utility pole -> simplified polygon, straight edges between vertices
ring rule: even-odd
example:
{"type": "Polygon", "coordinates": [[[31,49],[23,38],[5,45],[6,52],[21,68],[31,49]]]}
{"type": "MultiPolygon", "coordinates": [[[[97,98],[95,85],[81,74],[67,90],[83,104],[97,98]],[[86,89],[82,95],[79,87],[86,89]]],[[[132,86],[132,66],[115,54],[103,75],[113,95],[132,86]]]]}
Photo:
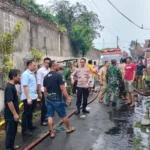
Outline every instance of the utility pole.
{"type": "Polygon", "coordinates": [[[102,49],[102,51],[105,46],[105,42],[103,37],[102,49]]]}
{"type": "Polygon", "coordinates": [[[119,48],[119,37],[117,35],[117,48],[119,48]]]}

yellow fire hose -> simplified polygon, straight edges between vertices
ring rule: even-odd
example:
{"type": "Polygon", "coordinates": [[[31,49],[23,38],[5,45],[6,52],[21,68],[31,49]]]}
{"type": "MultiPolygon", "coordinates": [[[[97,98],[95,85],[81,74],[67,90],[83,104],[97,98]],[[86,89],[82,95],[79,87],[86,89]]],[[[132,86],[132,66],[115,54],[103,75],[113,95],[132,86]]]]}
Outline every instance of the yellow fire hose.
{"type": "MultiPolygon", "coordinates": [[[[0,126],[4,125],[5,121],[4,119],[0,121],[0,126]]],[[[23,103],[22,101],[19,105],[19,108],[20,110],[23,105],[23,103]]],[[[40,102],[40,99],[37,99],[38,102],[40,102]]],[[[21,119],[19,119],[20,124],[21,123],[21,119]]]]}

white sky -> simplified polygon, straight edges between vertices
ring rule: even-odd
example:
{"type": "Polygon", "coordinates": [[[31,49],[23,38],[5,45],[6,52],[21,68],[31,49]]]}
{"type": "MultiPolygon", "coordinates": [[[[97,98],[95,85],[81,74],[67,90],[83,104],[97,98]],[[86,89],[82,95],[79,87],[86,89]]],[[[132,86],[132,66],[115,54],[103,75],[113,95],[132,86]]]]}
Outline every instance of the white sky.
{"type": "MultiPolygon", "coordinates": [[[[95,47],[99,49],[109,47],[116,47],[116,36],[119,36],[119,46],[124,50],[128,51],[128,48],[131,40],[136,40],[136,39],[142,44],[145,40],[150,38],[150,30],[142,30],[138,28],[132,24],[117,12],[107,1],[108,0],[69,0],[71,4],[72,3],[80,2],[87,6],[88,9],[93,11],[98,14],[100,21],[101,19],[101,24],[105,27],[101,33],[101,38],[97,39],[94,41],[95,47]]],[[[150,4],[150,0],[110,0],[121,12],[127,16],[136,23],[141,26],[143,25],[146,28],[150,28],[150,18],[149,20],[150,14],[150,10],[149,8],[150,4]]],[[[40,4],[47,4],[49,0],[35,0],[40,4]]]]}

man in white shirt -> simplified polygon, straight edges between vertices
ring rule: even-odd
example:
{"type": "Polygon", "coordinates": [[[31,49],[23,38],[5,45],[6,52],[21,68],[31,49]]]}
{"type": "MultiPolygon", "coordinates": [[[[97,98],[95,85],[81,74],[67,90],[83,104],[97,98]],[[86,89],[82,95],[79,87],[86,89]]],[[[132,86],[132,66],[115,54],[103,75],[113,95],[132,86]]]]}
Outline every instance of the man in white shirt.
{"type": "Polygon", "coordinates": [[[41,68],[37,71],[37,77],[38,91],[38,95],[41,100],[42,107],[41,112],[41,125],[45,126],[48,125],[47,120],[46,122],[47,109],[45,104],[44,91],[43,82],[44,78],[50,71],[49,65],[51,60],[51,59],[47,57],[48,58],[45,58],[43,63],[43,67],[41,68]]]}

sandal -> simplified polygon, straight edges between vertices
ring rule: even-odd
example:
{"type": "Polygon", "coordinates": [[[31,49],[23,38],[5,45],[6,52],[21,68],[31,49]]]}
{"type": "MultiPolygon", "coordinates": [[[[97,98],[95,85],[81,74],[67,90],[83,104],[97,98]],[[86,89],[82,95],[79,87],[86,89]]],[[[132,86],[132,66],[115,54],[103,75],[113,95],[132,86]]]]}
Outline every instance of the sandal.
{"type": "Polygon", "coordinates": [[[66,130],[66,133],[69,134],[75,131],[75,128],[71,128],[71,130],[69,131],[66,130]]]}
{"type": "Polygon", "coordinates": [[[132,104],[128,102],[126,103],[124,104],[126,105],[130,105],[132,104]]]}
{"type": "Polygon", "coordinates": [[[135,104],[131,104],[130,107],[135,107],[135,104]]]}
{"type": "Polygon", "coordinates": [[[53,138],[55,138],[56,133],[54,131],[53,135],[52,133],[50,133],[50,137],[53,138]]]}
{"type": "Polygon", "coordinates": [[[99,103],[103,103],[103,101],[101,100],[99,100],[99,103]]]}
{"type": "Polygon", "coordinates": [[[19,149],[20,147],[21,146],[16,145],[12,148],[15,150],[19,149]]]}

